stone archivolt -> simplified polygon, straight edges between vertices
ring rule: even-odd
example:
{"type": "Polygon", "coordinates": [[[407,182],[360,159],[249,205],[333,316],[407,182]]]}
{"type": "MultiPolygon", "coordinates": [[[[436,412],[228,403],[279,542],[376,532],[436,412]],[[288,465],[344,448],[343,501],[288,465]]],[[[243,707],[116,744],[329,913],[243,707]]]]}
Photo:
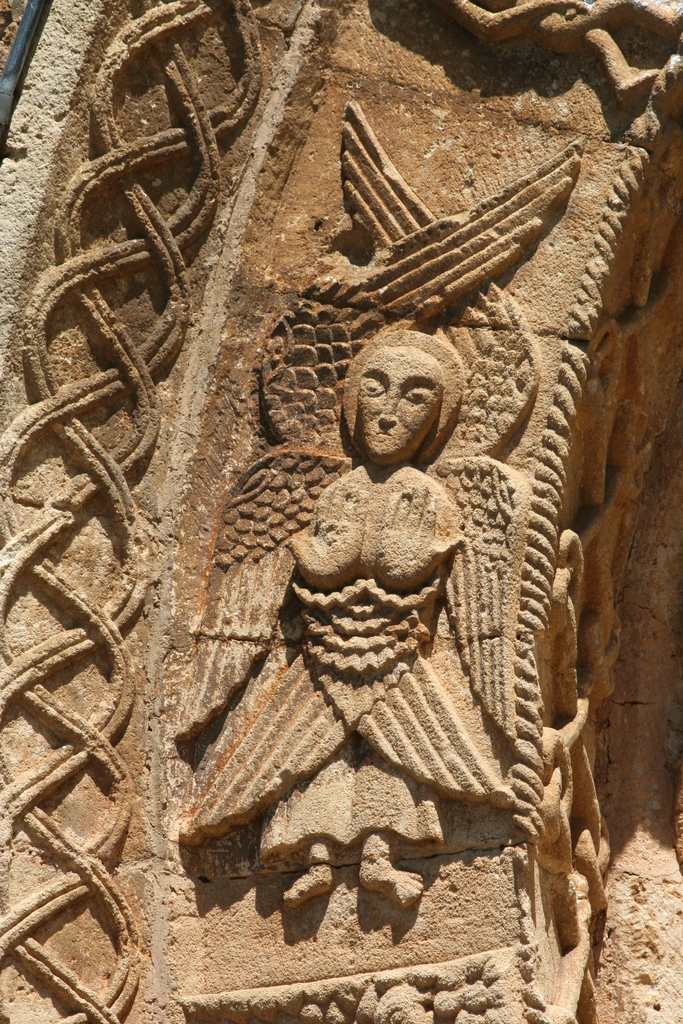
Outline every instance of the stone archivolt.
{"type": "Polygon", "coordinates": [[[0,755],[3,859],[0,868],[0,948],[42,989],[47,990],[73,1023],[116,1024],[127,1016],[138,985],[140,962],[138,929],[129,902],[112,874],[129,826],[135,789],[127,765],[117,750],[134,708],[137,670],[124,639],[139,616],[148,583],[149,528],[136,504],[132,489],[152,458],[161,423],[157,384],[183,345],[192,311],[184,253],[200,244],[214,218],[221,192],[221,144],[249,120],[260,91],[259,38],[251,8],[241,0],[217,10],[195,0],[160,4],[124,28],[108,49],[93,91],[91,145],[97,156],[83,164],[67,191],[56,230],[58,264],[43,274],[26,312],[24,357],[29,404],[0,439],[0,540],[0,642],[1,656],[0,755]],[[115,950],[115,962],[100,988],[84,982],[44,939],[84,911],[90,905],[115,950]],[[235,40],[236,52],[223,54],[226,77],[232,64],[241,71],[223,106],[207,109],[193,64],[202,33],[235,40]],[[159,72],[151,110],[168,96],[167,120],[175,126],[138,134],[127,87],[143,61],[159,72]],[[23,833],[50,873],[37,888],[14,899],[13,835],[23,833]],[[164,297],[147,321],[126,323],[125,297],[132,287],[164,297]],[[180,159],[191,171],[184,198],[170,213],[167,193],[177,195],[179,183],[166,175],[180,159]],[[70,800],[83,803],[77,831],[61,808],[70,800]],[[20,628],[22,613],[37,622],[34,636],[20,628]],[[92,784],[102,792],[99,805],[92,795],[92,784]]]}

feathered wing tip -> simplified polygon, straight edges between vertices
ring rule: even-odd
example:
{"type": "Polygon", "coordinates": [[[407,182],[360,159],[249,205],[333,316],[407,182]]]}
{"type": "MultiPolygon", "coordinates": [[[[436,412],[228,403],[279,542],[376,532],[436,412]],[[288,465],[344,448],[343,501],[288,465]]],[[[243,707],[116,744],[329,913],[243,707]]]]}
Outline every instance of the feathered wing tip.
{"type": "Polygon", "coordinates": [[[390,688],[385,699],[375,703],[371,711],[361,718],[357,730],[387,762],[405,770],[418,781],[432,785],[447,797],[488,800],[500,806],[512,806],[513,795],[477,750],[446,691],[428,662],[418,658],[412,671],[403,674],[398,686],[390,688]]]}
{"type": "Polygon", "coordinates": [[[245,683],[255,662],[265,654],[276,627],[278,615],[288,587],[294,562],[293,557],[286,547],[260,551],[260,559],[244,558],[226,566],[217,563],[223,557],[235,556],[237,545],[229,554],[223,551],[225,539],[218,539],[201,625],[197,637],[196,655],[192,663],[190,685],[185,692],[175,736],[182,741],[196,737],[209,722],[224,709],[230,699],[245,683]]]}
{"type": "Polygon", "coordinates": [[[210,721],[224,709],[233,694],[244,684],[250,673],[254,661],[265,652],[262,644],[250,642],[199,637],[192,673],[192,686],[186,691],[178,719],[176,738],[181,741],[187,741],[197,737],[210,721]]]}
{"type": "Polygon", "coordinates": [[[251,680],[238,706],[230,715],[219,738],[207,754],[197,775],[192,807],[180,824],[180,836],[185,843],[196,844],[207,836],[223,834],[233,826],[246,823],[283,795],[298,781],[311,777],[336,753],[347,737],[344,727],[315,687],[300,655],[289,666],[286,651],[281,649],[270,655],[259,675],[251,680]]]}
{"type": "Polygon", "coordinates": [[[342,177],[344,196],[353,218],[369,232],[378,248],[383,248],[434,221],[433,215],[408,185],[388,157],[371,128],[359,104],[352,101],[347,104],[342,133],[342,177]]]}

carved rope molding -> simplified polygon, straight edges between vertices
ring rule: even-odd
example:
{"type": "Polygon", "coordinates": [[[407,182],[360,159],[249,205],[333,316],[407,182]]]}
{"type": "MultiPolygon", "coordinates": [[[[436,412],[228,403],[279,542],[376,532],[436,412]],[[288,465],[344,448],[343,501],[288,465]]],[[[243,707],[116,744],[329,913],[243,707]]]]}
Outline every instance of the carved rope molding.
{"type": "Polygon", "coordinates": [[[210,7],[198,0],[159,4],[123,29],[109,48],[95,85],[91,106],[92,144],[102,154],[84,164],[70,185],[56,230],[59,263],[42,276],[31,299],[25,321],[25,373],[29,404],[0,439],[0,772],[1,778],[0,949],[55,998],[72,1023],[119,1024],[134,1000],[139,974],[138,936],[133,914],[111,871],[132,815],[130,771],[116,748],[128,725],[136,693],[136,671],[124,639],[140,612],[147,583],[145,524],[132,492],[154,453],[161,417],[155,381],[173,362],[184,341],[191,311],[184,251],[201,240],[214,219],[220,192],[219,144],[248,121],[260,93],[261,71],[257,26],[247,0],[210,7]],[[115,948],[116,964],[102,992],[90,989],[36,937],[44,926],[94,900],[115,948]],[[244,72],[224,105],[205,110],[199,84],[179,41],[221,15],[221,5],[231,17],[241,43],[244,72]],[[158,62],[179,126],[130,140],[123,137],[116,115],[116,93],[136,59],[158,62]],[[109,286],[142,275],[147,288],[155,274],[165,289],[165,302],[146,337],[134,340],[102,292],[109,286]],[[86,247],[82,240],[83,211],[95,200],[111,202],[112,193],[126,198],[137,228],[134,236],[86,247]],[[197,166],[185,201],[168,217],[135,179],[144,172],[184,158],[197,166]],[[67,308],[76,310],[89,373],[65,382],[52,348],[55,321],[67,308]],[[11,897],[13,838],[20,830],[29,838],[31,850],[53,869],[53,878],[16,902],[11,897]],[[59,819],[59,801],[69,793],[78,800],[78,779],[87,773],[100,789],[107,809],[100,815],[88,815],[94,831],[83,839],[59,819]],[[23,762],[8,754],[8,731],[20,716],[49,741],[26,750],[23,762]],[[42,611],[33,635],[12,626],[12,610],[29,591],[42,611]],[[106,598],[97,572],[78,572],[78,561],[64,555],[77,549],[81,537],[106,567],[106,598]],[[97,701],[88,701],[78,687],[95,669],[101,674],[97,701]],[[127,413],[128,431],[107,429],[127,413]],[[48,471],[56,451],[61,462],[57,478],[48,471]]]}
{"type": "Polygon", "coordinates": [[[527,39],[555,53],[566,54],[583,48],[596,54],[600,59],[619,103],[626,108],[631,108],[644,98],[648,100],[646,111],[633,123],[630,134],[633,141],[650,149],[661,126],[668,120],[672,103],[680,103],[682,61],[680,56],[683,19],[680,8],[647,1],[636,4],[628,0],[598,0],[594,3],[574,2],[570,0],[529,0],[517,4],[496,0],[481,5],[471,0],[432,0],[454,21],[482,41],[497,42],[518,38],[527,39]],[[613,31],[623,25],[635,27],[671,42],[671,56],[662,68],[632,68],[615,40],[613,31]]]}

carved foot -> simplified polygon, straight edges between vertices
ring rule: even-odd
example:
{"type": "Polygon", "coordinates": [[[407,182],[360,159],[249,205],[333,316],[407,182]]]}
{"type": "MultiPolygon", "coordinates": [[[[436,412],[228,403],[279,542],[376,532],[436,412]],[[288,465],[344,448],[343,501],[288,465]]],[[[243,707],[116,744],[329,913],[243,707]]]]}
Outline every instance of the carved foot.
{"type": "Polygon", "coordinates": [[[305,874],[295,881],[291,887],[284,893],[284,904],[289,909],[297,908],[307,901],[313,898],[331,891],[333,884],[332,870],[328,864],[315,864],[305,874]]]}
{"type": "Polygon", "coordinates": [[[333,887],[333,877],[330,865],[326,862],[329,856],[327,845],[321,842],[316,842],[311,845],[309,852],[308,861],[311,866],[305,874],[295,881],[291,887],[284,894],[284,905],[289,909],[296,909],[308,900],[331,891],[333,887]]]}
{"type": "Polygon", "coordinates": [[[363,887],[371,891],[379,892],[404,908],[410,907],[421,897],[423,890],[423,882],[421,876],[415,873],[397,870],[392,864],[390,858],[390,847],[388,841],[380,835],[371,835],[366,839],[363,849],[360,871],[360,882],[363,887]]]}

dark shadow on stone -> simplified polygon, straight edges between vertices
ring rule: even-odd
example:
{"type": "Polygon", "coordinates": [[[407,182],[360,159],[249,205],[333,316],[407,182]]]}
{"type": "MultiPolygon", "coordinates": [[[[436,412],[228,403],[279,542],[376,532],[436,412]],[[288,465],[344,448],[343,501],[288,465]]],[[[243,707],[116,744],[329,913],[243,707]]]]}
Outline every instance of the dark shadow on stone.
{"type": "Polygon", "coordinates": [[[249,892],[257,883],[258,879],[253,876],[247,878],[224,878],[211,881],[203,881],[199,878],[193,879],[195,886],[195,895],[198,914],[200,918],[205,917],[212,909],[216,908],[224,911],[244,900],[249,892]]]}
{"type": "MultiPolygon", "coordinates": [[[[646,107],[647,94],[627,109],[620,107],[600,59],[583,48],[574,53],[559,55],[524,39],[515,39],[493,43],[482,42],[458,25],[434,5],[423,0],[368,0],[369,13],[375,28],[389,39],[422,56],[432,65],[441,66],[449,79],[457,88],[466,92],[478,90],[482,98],[514,96],[532,89],[536,94],[545,98],[558,98],[569,92],[578,79],[583,81],[597,94],[612,140],[617,141],[646,107]]],[[[660,67],[674,51],[671,41],[663,41],[640,28],[623,39],[624,49],[634,61],[656,61],[660,67]]]]}
{"type": "Polygon", "coordinates": [[[255,876],[260,870],[259,854],[261,819],[232,831],[226,836],[210,838],[195,846],[179,845],[180,860],[186,873],[195,883],[202,877],[217,882],[222,880],[226,885],[228,881],[255,876]]]}
{"type": "MultiPolygon", "coordinates": [[[[411,906],[405,909],[384,896],[367,890],[359,886],[357,904],[358,920],[361,931],[367,934],[384,929],[388,924],[391,928],[392,941],[396,946],[414,926],[418,916],[423,897],[411,906]]],[[[401,867],[404,871],[410,867],[410,862],[402,862],[401,867]]],[[[423,878],[426,890],[429,884],[429,879],[423,878]]]]}
{"type": "MultiPolygon", "coordinates": [[[[330,898],[334,889],[341,881],[340,872],[333,869],[333,890],[329,893],[309,900],[300,907],[290,910],[284,907],[281,900],[279,905],[282,909],[282,922],[284,942],[288,945],[293,945],[306,940],[315,939],[326,915],[330,898]]],[[[301,874],[286,874],[277,876],[282,879],[283,885],[282,893],[291,886],[301,874]]]]}

